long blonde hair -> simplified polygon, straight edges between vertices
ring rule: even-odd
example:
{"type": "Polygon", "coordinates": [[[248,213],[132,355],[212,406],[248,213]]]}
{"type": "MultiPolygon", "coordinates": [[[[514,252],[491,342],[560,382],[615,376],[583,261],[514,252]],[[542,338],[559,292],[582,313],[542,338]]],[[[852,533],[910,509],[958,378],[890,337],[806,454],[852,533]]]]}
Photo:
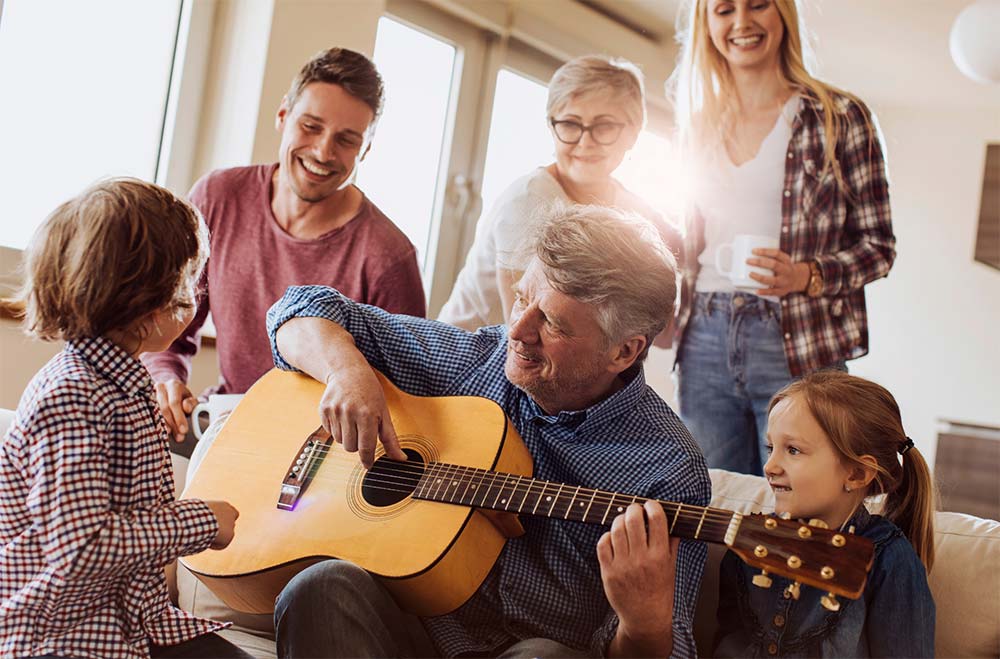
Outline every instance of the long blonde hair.
{"type": "Polygon", "coordinates": [[[806,403],[812,415],[830,439],[845,462],[865,466],[860,456],[869,455],[876,459],[876,476],[868,487],[867,496],[886,494],[883,514],[903,531],[929,572],[934,562],[934,541],[933,522],[936,498],[933,480],[926,462],[917,448],[906,445],[910,441],[904,431],[897,402],[887,389],[871,381],[836,370],[825,370],[810,374],[782,389],[772,399],[769,410],[786,398],[796,396],[806,403]]]}
{"type": "MultiPolygon", "coordinates": [[[[677,32],[681,47],[680,61],[669,82],[682,149],[711,147],[723,144],[725,136],[735,123],[737,113],[735,84],[728,63],[711,41],[708,28],[708,0],[688,0],[690,9],[679,13],[680,21],[677,32]]],[[[783,22],[784,32],[779,50],[779,61],[782,76],[797,92],[821,105],[825,139],[822,175],[830,168],[842,190],[845,186],[842,172],[836,157],[836,148],[844,132],[844,113],[852,102],[863,110],[864,106],[856,96],[817,79],[810,72],[811,52],[802,38],[805,28],[796,0],[772,0],[783,22]],[[843,98],[838,105],[837,96],[843,98]]],[[[870,139],[876,139],[877,132],[864,111],[870,139]]]]}

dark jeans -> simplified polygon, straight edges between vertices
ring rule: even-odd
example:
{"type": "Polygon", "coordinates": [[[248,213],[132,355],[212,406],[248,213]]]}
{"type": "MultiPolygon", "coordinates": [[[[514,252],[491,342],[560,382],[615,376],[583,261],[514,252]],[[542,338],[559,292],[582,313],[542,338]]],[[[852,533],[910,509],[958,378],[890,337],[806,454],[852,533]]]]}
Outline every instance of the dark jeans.
{"type": "MultiPolygon", "coordinates": [[[[361,568],[347,561],[327,560],[312,566],[297,575],[283,590],[276,601],[275,616],[278,657],[301,659],[308,657],[431,657],[440,655],[419,618],[400,609],[388,591],[373,577],[361,568]]],[[[537,657],[585,657],[589,655],[547,639],[526,639],[506,649],[498,656],[505,659],[537,657]]]]}
{"type": "MultiPolygon", "coordinates": [[[[160,646],[152,645],[150,650],[152,658],[201,659],[254,659],[253,656],[215,633],[202,635],[183,643],[170,646],[160,646]]],[[[57,655],[43,655],[33,659],[71,659],[57,655]]]]}
{"type": "Polygon", "coordinates": [[[215,633],[200,636],[180,644],[169,646],[151,646],[151,658],[202,659],[255,659],[252,655],[215,633]]]}

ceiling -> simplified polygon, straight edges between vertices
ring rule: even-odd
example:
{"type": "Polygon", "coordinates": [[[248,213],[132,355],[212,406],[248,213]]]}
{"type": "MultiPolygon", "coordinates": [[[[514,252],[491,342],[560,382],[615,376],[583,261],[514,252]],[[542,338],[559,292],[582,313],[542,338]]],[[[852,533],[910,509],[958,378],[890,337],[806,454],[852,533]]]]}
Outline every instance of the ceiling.
{"type": "Polygon", "coordinates": [[[656,41],[664,41],[672,38],[674,32],[675,18],[679,8],[685,0],[577,0],[580,2],[608,16],[616,19],[621,23],[647,36],[656,41]]]}
{"type": "MultiPolygon", "coordinates": [[[[959,12],[974,1],[968,0],[799,0],[816,56],[818,76],[857,94],[873,105],[982,109],[995,107],[1000,115],[1000,84],[987,85],[976,83],[964,77],[952,62],[949,49],[950,28],[959,12]]],[[[676,15],[685,0],[577,0],[662,43],[672,39],[676,15]]]]}

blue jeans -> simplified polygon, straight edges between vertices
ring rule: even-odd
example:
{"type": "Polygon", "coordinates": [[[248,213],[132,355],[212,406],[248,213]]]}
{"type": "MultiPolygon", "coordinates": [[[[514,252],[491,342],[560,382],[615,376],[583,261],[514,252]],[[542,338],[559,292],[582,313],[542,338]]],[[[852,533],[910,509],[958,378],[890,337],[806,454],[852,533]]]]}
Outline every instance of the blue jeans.
{"type": "Polygon", "coordinates": [[[678,393],[681,417],[702,449],[709,467],[760,475],[766,459],[766,433],[769,401],[774,394],[792,381],[784,348],[779,305],[751,294],[738,293],[699,293],[695,295],[691,317],[678,350],[678,393]]]}

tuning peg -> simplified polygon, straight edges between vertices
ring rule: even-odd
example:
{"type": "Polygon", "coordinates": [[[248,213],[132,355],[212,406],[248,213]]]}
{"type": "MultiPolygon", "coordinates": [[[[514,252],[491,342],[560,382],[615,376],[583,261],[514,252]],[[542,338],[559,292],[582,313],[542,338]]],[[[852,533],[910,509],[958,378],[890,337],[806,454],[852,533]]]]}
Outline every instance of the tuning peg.
{"type": "Polygon", "coordinates": [[[790,598],[796,600],[798,600],[800,596],[800,584],[797,580],[787,586],[784,592],[785,598],[790,598]]]}
{"type": "Polygon", "coordinates": [[[772,579],[768,575],[767,570],[763,570],[760,574],[754,576],[752,579],[752,584],[758,587],[768,589],[772,584],[772,579]]]}
{"type": "Polygon", "coordinates": [[[812,518],[808,520],[808,525],[812,527],[824,529],[828,529],[829,527],[827,523],[821,519],[817,518],[812,518]]]}
{"type": "Polygon", "coordinates": [[[827,610],[834,612],[840,610],[840,604],[833,592],[831,592],[826,595],[822,596],[820,600],[823,607],[827,610]]]}

